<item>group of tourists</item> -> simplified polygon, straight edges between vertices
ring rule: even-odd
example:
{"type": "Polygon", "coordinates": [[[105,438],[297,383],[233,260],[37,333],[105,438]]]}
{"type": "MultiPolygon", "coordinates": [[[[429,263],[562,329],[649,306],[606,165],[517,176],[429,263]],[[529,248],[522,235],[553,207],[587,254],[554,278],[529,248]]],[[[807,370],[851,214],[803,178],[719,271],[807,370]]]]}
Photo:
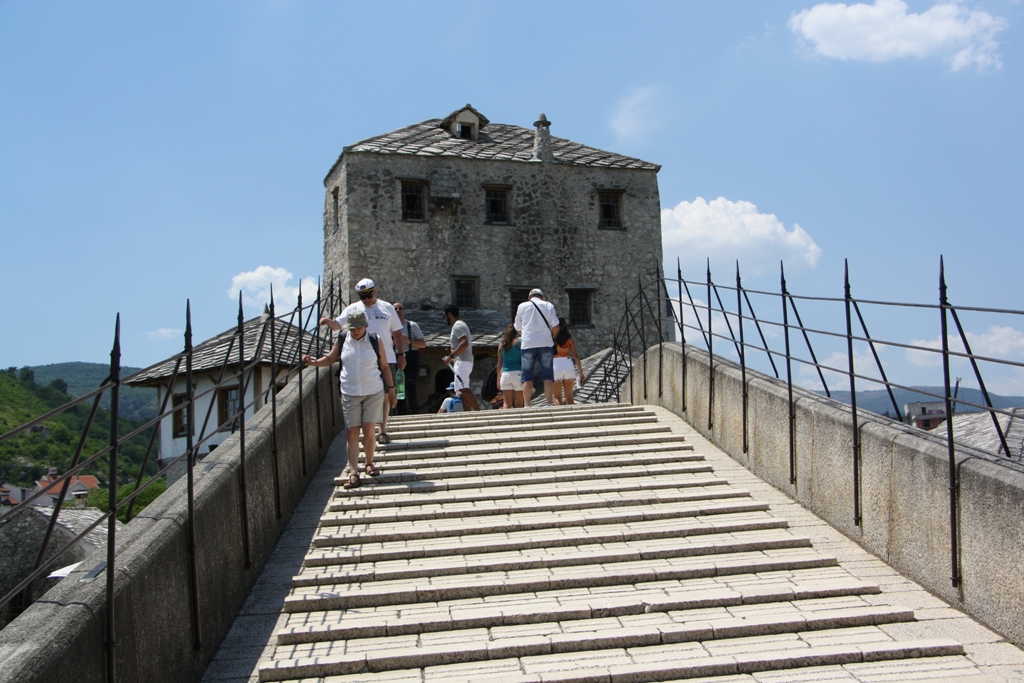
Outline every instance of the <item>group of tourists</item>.
{"type": "MultiPolygon", "coordinates": [[[[416,386],[420,366],[418,351],[427,345],[417,323],[405,319],[403,304],[378,300],[375,282],[365,277],[354,287],[359,300],[346,307],[338,317],[321,317],[318,323],[340,333],[329,353],[316,359],[304,354],[301,361],[308,366],[327,367],[341,360],[340,383],[342,408],[347,428],[349,477],[343,488],[350,489],[362,485],[357,462],[361,438],[365,457],[363,472],[372,478],[381,474],[374,462],[375,443],[390,444],[387,426],[390,413],[400,406],[395,381],[399,370],[411,379],[405,383],[404,412],[415,413],[418,405],[416,386]]],[[[533,289],[517,310],[514,323],[508,326],[498,350],[497,378],[505,408],[522,407],[532,398],[535,382],[540,379],[548,405],[572,404],[577,373],[581,384],[584,379],[583,368],[565,319],[559,317],[540,289],[533,289]]],[[[481,410],[469,383],[474,364],[471,331],[454,303],[443,310],[445,322],[451,327],[450,351],[442,361],[451,368],[454,378],[448,389],[450,396],[443,402],[440,412],[481,410]]]]}
{"type": "Polygon", "coordinates": [[[514,322],[507,327],[498,350],[497,376],[498,386],[502,393],[503,409],[526,406],[532,398],[536,379],[541,380],[547,405],[572,405],[577,375],[581,386],[585,378],[581,362],[566,319],[557,316],[554,305],[545,300],[542,290],[535,288],[528,294],[528,300],[518,306],[514,322]]]}

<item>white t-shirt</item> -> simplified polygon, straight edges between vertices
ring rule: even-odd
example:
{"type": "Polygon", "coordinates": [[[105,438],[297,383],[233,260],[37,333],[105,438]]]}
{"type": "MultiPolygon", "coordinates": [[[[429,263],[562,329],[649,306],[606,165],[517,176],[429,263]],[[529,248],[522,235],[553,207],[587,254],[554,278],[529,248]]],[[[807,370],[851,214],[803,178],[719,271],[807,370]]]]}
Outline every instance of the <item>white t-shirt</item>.
{"type": "Polygon", "coordinates": [[[356,310],[366,313],[369,331],[374,332],[380,339],[381,352],[385,354],[389,364],[396,364],[396,357],[393,345],[392,331],[402,330],[402,324],[392,304],[378,299],[374,305],[368,306],[360,301],[355,302],[346,307],[335,321],[342,325],[346,324],[348,312],[356,310]]]}
{"type": "MultiPolygon", "coordinates": [[[[340,375],[340,385],[342,394],[349,396],[370,396],[382,391],[384,386],[376,354],[369,339],[369,332],[363,335],[363,339],[357,340],[349,331],[342,346],[340,357],[342,364],[340,375]]],[[[378,345],[384,347],[383,340],[378,345]]]]}
{"type": "Polygon", "coordinates": [[[554,305],[549,302],[539,298],[534,298],[520,304],[517,309],[514,326],[521,334],[522,340],[521,349],[548,347],[553,345],[552,335],[550,329],[558,325],[558,320],[554,305]]]}

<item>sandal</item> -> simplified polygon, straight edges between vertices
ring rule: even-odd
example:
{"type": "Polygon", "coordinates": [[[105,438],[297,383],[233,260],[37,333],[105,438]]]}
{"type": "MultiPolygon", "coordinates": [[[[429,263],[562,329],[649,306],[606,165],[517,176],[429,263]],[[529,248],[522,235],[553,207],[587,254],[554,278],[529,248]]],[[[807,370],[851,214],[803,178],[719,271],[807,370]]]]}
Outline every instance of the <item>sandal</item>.
{"type": "Polygon", "coordinates": [[[358,474],[353,472],[350,476],[348,481],[343,486],[344,489],[358,488],[361,484],[360,478],[358,474]]]}
{"type": "Polygon", "coordinates": [[[363,468],[366,474],[372,477],[378,477],[381,473],[380,469],[370,463],[363,468]]]}
{"type": "Polygon", "coordinates": [[[391,444],[391,437],[385,432],[381,432],[377,437],[377,444],[391,444]]]}

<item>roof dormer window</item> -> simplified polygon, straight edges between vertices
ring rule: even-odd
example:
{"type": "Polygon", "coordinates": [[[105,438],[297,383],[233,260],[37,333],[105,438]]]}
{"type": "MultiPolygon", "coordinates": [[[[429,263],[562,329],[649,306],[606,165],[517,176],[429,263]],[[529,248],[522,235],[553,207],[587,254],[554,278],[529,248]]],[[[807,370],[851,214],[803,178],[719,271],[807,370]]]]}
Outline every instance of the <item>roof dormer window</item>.
{"type": "Polygon", "coordinates": [[[467,140],[478,140],[481,129],[490,122],[470,105],[464,107],[450,114],[441,121],[440,127],[447,130],[455,138],[467,140]]]}
{"type": "Polygon", "coordinates": [[[471,123],[459,122],[457,125],[458,129],[457,136],[462,139],[470,140],[475,139],[476,135],[474,133],[474,125],[471,123]]]}

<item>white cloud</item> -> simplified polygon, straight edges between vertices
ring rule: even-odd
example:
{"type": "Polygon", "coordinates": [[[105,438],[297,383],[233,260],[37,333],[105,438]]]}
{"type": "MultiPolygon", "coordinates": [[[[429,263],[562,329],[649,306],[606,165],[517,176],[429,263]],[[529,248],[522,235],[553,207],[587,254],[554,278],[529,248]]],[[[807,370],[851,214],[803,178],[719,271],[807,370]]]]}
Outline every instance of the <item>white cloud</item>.
{"type": "MultiPolygon", "coordinates": [[[[848,377],[849,359],[847,352],[835,351],[827,357],[818,359],[818,364],[822,366],[822,374],[830,391],[849,391],[850,386],[848,377]],[[835,372],[824,368],[836,368],[835,372]]],[[[854,347],[854,370],[858,376],[856,381],[858,392],[863,391],[880,389],[883,385],[872,383],[868,378],[881,381],[881,376],[870,349],[864,344],[854,347]]],[[[800,363],[796,375],[796,382],[805,388],[817,391],[822,389],[821,378],[814,366],[800,363]]],[[[810,353],[801,353],[801,357],[810,360],[810,353]]],[[[884,348],[879,348],[880,355],[884,355],[884,348]]]]}
{"type": "Polygon", "coordinates": [[[146,335],[152,339],[169,339],[183,335],[183,330],[167,328],[161,328],[156,330],[147,332],[146,335]]]}
{"type": "Polygon", "coordinates": [[[660,90],[652,85],[635,89],[617,103],[608,125],[616,136],[619,144],[627,146],[638,144],[651,137],[663,124],[665,120],[664,111],[666,110],[660,90]]]}
{"type": "MultiPolygon", "coordinates": [[[[976,356],[983,356],[1018,362],[1024,360],[1024,332],[1008,326],[997,326],[993,325],[985,332],[980,334],[967,331],[966,336],[972,352],[976,356]]],[[[941,337],[930,340],[912,340],[911,345],[936,350],[932,351],[906,349],[905,355],[908,362],[919,367],[937,367],[942,365],[941,337]]],[[[948,335],[948,346],[951,352],[965,353],[966,349],[959,335],[948,335]]],[[[970,363],[967,359],[955,357],[951,359],[951,365],[961,366],[970,363]]],[[[987,374],[984,368],[981,374],[987,374]]]]}
{"type": "Polygon", "coordinates": [[[940,2],[920,14],[908,12],[907,3],[902,0],[875,0],[874,4],[818,4],[791,17],[789,24],[790,30],[809,43],[813,53],[830,58],[878,63],[909,57],[921,59],[935,57],[943,59],[954,72],[973,66],[981,71],[1002,68],[995,34],[1007,28],[1008,23],[1003,17],[995,17],[983,11],[967,9],[957,2],[940,2]]]}
{"type": "Polygon", "coordinates": [[[691,279],[704,273],[706,269],[706,259],[710,258],[712,267],[725,267],[731,272],[738,259],[742,273],[755,275],[776,271],[781,260],[787,267],[812,268],[816,266],[822,251],[807,232],[796,223],[790,232],[775,215],[760,213],[754,203],[743,201],[734,202],[721,197],[710,202],[698,196],[693,202],[683,201],[673,208],[662,210],[662,235],[666,261],[671,261],[673,256],[678,255],[683,266],[684,278],[691,279]]]}
{"type": "Polygon", "coordinates": [[[304,306],[315,302],[317,287],[316,279],[312,277],[303,278],[297,285],[290,284],[294,275],[285,269],[268,266],[259,266],[255,270],[240,273],[232,277],[231,287],[227,292],[227,296],[236,301],[240,291],[247,318],[262,312],[263,306],[270,301],[272,287],[275,306],[275,312],[280,315],[296,306],[298,294],[301,288],[304,306]]]}

